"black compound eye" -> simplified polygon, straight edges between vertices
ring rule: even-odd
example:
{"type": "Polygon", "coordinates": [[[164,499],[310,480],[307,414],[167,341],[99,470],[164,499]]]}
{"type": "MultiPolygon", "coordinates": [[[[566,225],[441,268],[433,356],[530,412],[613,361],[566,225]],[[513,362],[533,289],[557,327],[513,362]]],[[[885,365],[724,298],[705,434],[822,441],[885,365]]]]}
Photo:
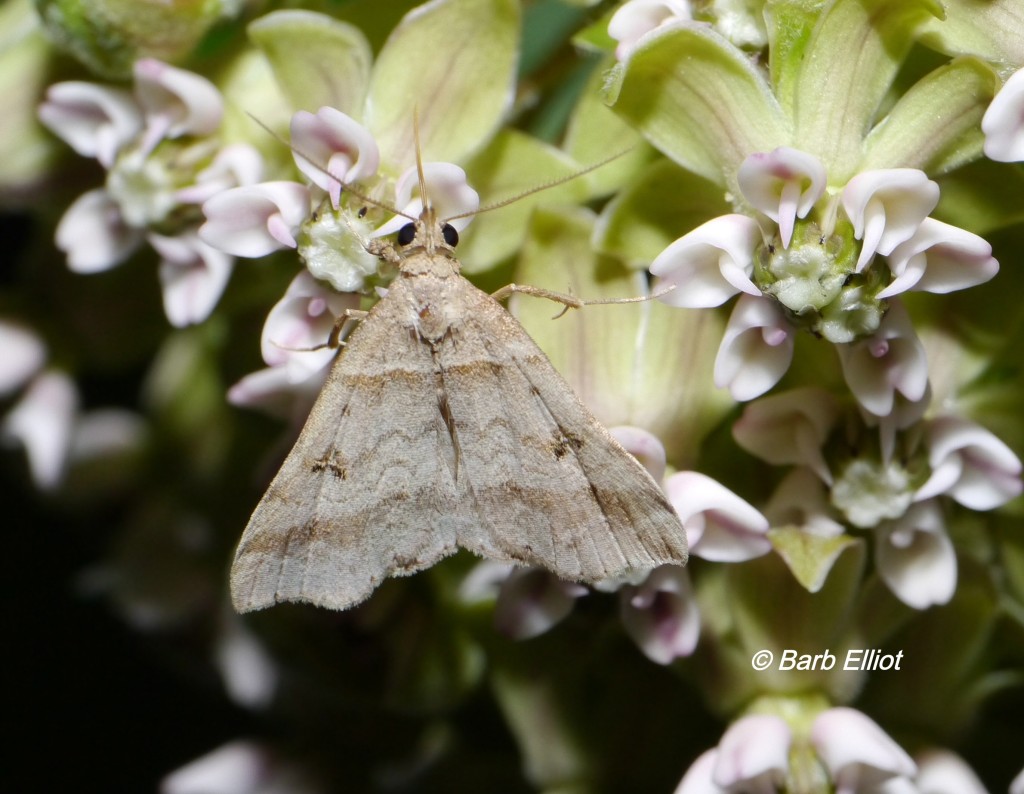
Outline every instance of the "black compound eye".
{"type": "Polygon", "coordinates": [[[458,232],[452,225],[445,223],[442,227],[442,235],[445,241],[449,246],[454,247],[458,244],[459,238],[458,232]]]}
{"type": "Polygon", "coordinates": [[[416,228],[414,223],[409,223],[402,227],[397,234],[397,243],[401,246],[409,245],[414,240],[416,233],[416,228]]]}

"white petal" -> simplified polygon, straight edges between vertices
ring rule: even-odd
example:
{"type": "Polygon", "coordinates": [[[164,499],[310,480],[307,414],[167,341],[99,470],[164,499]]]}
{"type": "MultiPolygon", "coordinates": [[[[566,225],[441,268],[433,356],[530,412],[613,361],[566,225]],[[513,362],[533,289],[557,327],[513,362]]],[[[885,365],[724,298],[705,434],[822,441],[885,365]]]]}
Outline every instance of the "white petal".
{"type": "Polygon", "coordinates": [[[984,154],[991,159],[1002,162],[1015,162],[1024,160],[1024,70],[1018,70],[1006,82],[990,104],[982,120],[981,127],[985,135],[984,154]]]}
{"type": "Polygon", "coordinates": [[[877,724],[863,713],[851,708],[841,707],[826,710],[815,719],[811,731],[811,741],[818,755],[830,773],[836,785],[837,792],[867,789],[894,777],[913,777],[917,770],[913,761],[877,724]]]}
{"type": "Polygon", "coordinates": [[[906,290],[946,293],[978,285],[992,279],[999,270],[998,262],[991,256],[992,246],[982,238],[965,230],[931,218],[925,218],[913,237],[898,246],[888,257],[888,265],[896,277],[888,287],[878,294],[878,299],[887,298],[906,290]]]}
{"type": "Polygon", "coordinates": [[[160,782],[159,794],[319,794],[325,790],[303,769],[293,762],[284,759],[270,749],[251,741],[237,740],[224,745],[172,772],[160,782]]]}
{"type": "Polygon", "coordinates": [[[783,478],[764,507],[764,513],[771,526],[779,527],[788,525],[797,526],[806,533],[820,537],[838,537],[845,532],[843,525],[831,518],[828,500],[823,482],[810,470],[802,467],[793,470],[783,478]]]}
{"type": "Polygon", "coordinates": [[[0,397],[6,396],[20,387],[42,367],[46,360],[47,352],[45,344],[34,332],[23,326],[0,318],[0,351],[4,351],[0,359],[0,397]]]}
{"type": "Polygon", "coordinates": [[[733,436],[741,447],[774,465],[800,464],[809,466],[825,483],[831,483],[831,476],[821,452],[821,447],[831,431],[838,416],[838,408],[832,395],[822,389],[806,387],[763,398],[747,406],[741,417],[733,426],[733,436]]]}
{"type": "Polygon", "coordinates": [[[853,177],[840,194],[842,205],[853,224],[855,237],[863,242],[856,269],[859,273],[876,252],[887,256],[901,243],[910,238],[924,219],[936,206],[939,196],[939,186],[919,170],[902,168],[867,171],[853,177]]]}
{"type": "Polygon", "coordinates": [[[575,583],[563,582],[547,571],[539,568],[516,567],[501,588],[495,605],[494,620],[495,628],[504,635],[519,640],[532,638],[546,632],[566,617],[572,610],[576,599],[587,593],[586,588],[575,583]]]}
{"type": "Polygon", "coordinates": [[[380,160],[378,147],[370,132],[352,118],[332,107],[321,107],[315,115],[304,111],[299,111],[293,115],[290,130],[294,159],[298,169],[315,184],[329,193],[333,206],[337,208],[342,185],[371,177],[377,172],[380,160]]]}
{"type": "Polygon", "coordinates": [[[794,348],[794,331],[775,301],[743,294],[734,307],[717,354],[714,370],[714,384],[720,388],[727,388],[736,401],[747,401],[759,396],[773,387],[787,371],[791,362],[794,348]]]}
{"type": "Polygon", "coordinates": [[[149,242],[162,258],[158,271],[163,293],[164,311],[173,326],[180,328],[200,323],[208,317],[222,295],[232,272],[234,260],[231,256],[209,245],[199,238],[194,230],[172,238],[154,234],[149,235],[149,242]]]}
{"type": "Polygon", "coordinates": [[[223,113],[223,103],[219,90],[207,79],[191,72],[176,68],[155,59],[144,58],[134,62],[135,94],[146,118],[145,140],[140,148],[147,153],[164,137],[175,138],[185,135],[210,135],[218,130],[223,113]]]}
{"type": "Polygon", "coordinates": [[[40,489],[51,489],[58,485],[64,473],[71,443],[74,424],[78,409],[78,395],[74,383],[65,373],[54,371],[47,371],[36,377],[10,412],[5,416],[0,429],[4,438],[18,441],[25,448],[33,480],[40,489]]]}
{"type": "Polygon", "coordinates": [[[1014,778],[1009,787],[1009,794],[1024,794],[1024,769],[1022,769],[1020,773],[1014,778]]]}
{"type": "Polygon", "coordinates": [[[68,456],[72,464],[82,461],[91,461],[140,449],[145,437],[146,424],[140,415],[126,409],[108,408],[90,410],[77,417],[68,456]]]}
{"type": "Polygon", "coordinates": [[[297,382],[290,380],[284,367],[270,367],[248,374],[228,389],[227,402],[239,407],[256,408],[278,417],[300,421],[306,417],[322,387],[328,371],[326,367],[311,375],[307,381],[297,382]]]}
{"type": "Polygon", "coordinates": [[[122,262],[136,250],[143,238],[142,231],[127,226],[117,204],[104,189],[94,189],[77,198],[67,210],[57,226],[55,240],[58,248],[66,253],[69,270],[79,273],[94,273],[104,271],[122,262]]]}
{"type": "Polygon", "coordinates": [[[225,619],[214,648],[214,661],[219,671],[228,695],[234,702],[250,709],[260,709],[269,705],[277,691],[280,676],[273,659],[264,647],[237,615],[229,613],[225,619]]]}
{"type": "MultiPolygon", "coordinates": [[[[450,219],[451,225],[461,232],[472,221],[472,214],[458,219],[452,216],[475,212],[479,207],[479,195],[467,182],[465,171],[457,165],[441,162],[432,162],[423,164],[424,178],[430,201],[437,218],[443,221],[450,219]]],[[[371,236],[378,237],[396,232],[409,222],[408,217],[418,218],[424,207],[418,193],[419,187],[417,169],[413,167],[406,170],[396,183],[396,196],[395,205],[403,212],[404,216],[395,216],[376,230],[371,236]]]]}
{"type": "Polygon", "coordinates": [[[692,19],[690,4],[684,0],[631,0],[619,8],[608,22],[608,35],[620,43],[616,49],[616,58],[623,60],[644,35],[654,30],[663,24],[673,21],[683,21],[692,19]]]}
{"type": "Polygon", "coordinates": [[[684,567],[672,565],[662,565],[651,571],[644,582],[638,586],[627,585],[620,590],[620,617],[626,631],[646,656],[656,663],[665,665],[680,657],[691,655],[696,647],[700,632],[700,614],[690,586],[689,575],[684,567]]]}
{"type": "Polygon", "coordinates": [[[929,449],[929,462],[934,475],[918,491],[918,498],[939,493],[946,493],[961,504],[973,510],[989,510],[1004,504],[1022,492],[1021,462],[1009,447],[986,429],[970,421],[956,417],[946,416],[929,421],[925,438],[929,449]]]}
{"type": "Polygon", "coordinates": [[[871,337],[855,342],[836,346],[846,381],[860,405],[876,416],[886,416],[893,410],[896,394],[901,394],[913,403],[926,397],[928,383],[928,365],[924,348],[902,303],[893,299],[877,331],[871,337]]]}
{"type": "Polygon", "coordinates": [[[47,91],[46,101],[38,109],[39,118],[49,129],[64,140],[79,154],[97,159],[107,169],[114,163],[118,151],[142,129],[142,115],[133,97],[126,91],[84,82],[63,82],[51,86],[47,91]]]}
{"type": "Polygon", "coordinates": [[[650,272],[661,278],[663,287],[673,283],[677,288],[657,298],[666,304],[688,308],[706,308],[720,305],[740,291],[757,296],[762,294],[750,279],[755,248],[762,240],[760,229],[754,220],[744,215],[732,214],[712,219],[671,244],[651,263],[650,272]]]}
{"type": "Polygon", "coordinates": [[[772,715],[750,715],[737,720],[725,733],[719,743],[713,778],[716,784],[731,791],[742,790],[775,791],[784,784],[789,766],[789,750],[792,740],[792,733],[787,723],[779,717],[772,715]]]}
{"type": "Polygon", "coordinates": [[[632,455],[638,459],[656,481],[660,482],[664,476],[666,468],[666,453],[663,445],[657,436],[641,428],[630,426],[618,426],[609,429],[610,434],[632,455]]]}
{"type": "Polygon", "coordinates": [[[788,248],[796,217],[804,218],[813,206],[824,193],[826,186],[826,171],[820,160],[811,154],[788,147],[779,147],[769,153],[756,153],[747,157],[738,169],[737,180],[743,195],[752,206],[778,223],[783,248],[788,248]]]}
{"type": "Polygon", "coordinates": [[[691,765],[675,790],[674,794],[728,794],[725,790],[713,782],[712,777],[717,761],[718,749],[713,747],[699,756],[691,765]]]}
{"type": "Polygon", "coordinates": [[[295,236],[310,212],[310,196],[307,187],[294,182],[280,181],[239,187],[225,190],[203,203],[203,212],[207,220],[199,229],[199,236],[210,245],[235,256],[257,258],[287,247],[296,247],[295,236]]]}
{"type": "Polygon", "coordinates": [[[890,589],[901,601],[916,609],[925,609],[933,605],[947,603],[954,594],[957,580],[957,562],[954,547],[946,533],[941,509],[933,499],[915,504],[897,521],[884,523],[876,533],[876,564],[880,575],[890,589]]]}
{"type": "Polygon", "coordinates": [[[197,174],[195,184],[178,190],[175,195],[177,201],[181,203],[200,204],[220,192],[235,187],[257,184],[262,177],[264,166],[262,155],[253,147],[242,143],[222,147],[208,166],[197,174]]]}
{"type": "Polygon", "coordinates": [[[916,781],[919,794],[988,794],[986,788],[974,772],[961,757],[948,750],[930,750],[916,756],[919,769],[916,781]]]}
{"type": "Polygon", "coordinates": [[[687,471],[674,474],[667,479],[665,485],[666,494],[686,529],[691,554],[709,560],[735,562],[749,560],[767,553],[772,547],[766,536],[770,527],[766,518],[751,505],[714,480],[700,473],[687,471]]]}

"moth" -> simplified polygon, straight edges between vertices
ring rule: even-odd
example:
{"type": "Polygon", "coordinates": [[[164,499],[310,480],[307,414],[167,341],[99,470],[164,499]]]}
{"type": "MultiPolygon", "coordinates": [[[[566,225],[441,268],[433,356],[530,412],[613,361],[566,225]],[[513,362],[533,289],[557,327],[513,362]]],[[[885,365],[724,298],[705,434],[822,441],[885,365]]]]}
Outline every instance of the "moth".
{"type": "Polygon", "coordinates": [[[562,579],[589,583],[666,563],[686,564],[687,542],[681,522],[654,479],[596,420],[514,317],[493,297],[476,288],[460,274],[456,229],[438,218],[425,199],[423,213],[397,234],[397,246],[382,246],[378,253],[397,264],[398,273],[385,295],[360,322],[341,349],[300,436],[254,512],[237,547],[231,573],[232,601],[239,612],[263,609],[280,602],[296,601],[339,610],[363,602],[386,577],[413,574],[462,548],[489,559],[546,568],[562,579]]]}

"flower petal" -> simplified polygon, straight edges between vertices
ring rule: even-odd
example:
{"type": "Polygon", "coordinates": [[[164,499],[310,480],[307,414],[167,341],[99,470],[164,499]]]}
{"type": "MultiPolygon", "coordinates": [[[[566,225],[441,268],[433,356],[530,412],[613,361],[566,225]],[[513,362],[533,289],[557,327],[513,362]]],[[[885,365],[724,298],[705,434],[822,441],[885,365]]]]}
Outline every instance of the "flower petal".
{"type": "Polygon", "coordinates": [[[0,318],[0,349],[4,353],[0,360],[0,397],[4,397],[19,388],[43,366],[47,357],[46,345],[35,333],[23,326],[0,318]]]}
{"type": "Polygon", "coordinates": [[[119,206],[104,189],[100,188],[88,192],[77,198],[68,209],[58,224],[55,236],[57,247],[66,253],[69,270],[79,273],[94,273],[106,270],[122,262],[136,250],[143,238],[142,231],[126,225],[119,206]]]}
{"type": "Polygon", "coordinates": [[[750,504],[711,478],[697,472],[688,471],[674,474],[666,480],[665,489],[668,498],[686,529],[690,552],[696,556],[715,561],[734,562],[749,560],[767,553],[772,547],[766,535],[770,527],[766,518],[750,504]]]}
{"type": "Polygon", "coordinates": [[[661,482],[665,474],[666,466],[666,452],[664,446],[658,437],[643,428],[628,426],[616,426],[609,429],[609,434],[643,465],[657,482],[661,482]]]}
{"type": "Polygon", "coordinates": [[[1020,69],[1009,78],[992,101],[982,120],[981,127],[985,135],[984,154],[991,159],[1002,162],[1016,162],[1024,160],[1024,69],[1020,69]]]}
{"type": "Polygon", "coordinates": [[[824,193],[826,186],[826,170],[820,160],[813,155],[788,147],[779,147],[768,153],[756,153],[749,155],[740,166],[737,177],[742,194],[752,206],[779,224],[780,234],[783,248],[788,248],[796,217],[804,218],[813,206],[824,193]]]}
{"type": "Polygon", "coordinates": [[[733,435],[739,445],[753,454],[774,465],[798,464],[807,465],[828,485],[833,481],[820,449],[831,431],[838,417],[838,408],[832,395],[823,389],[805,387],[766,397],[748,405],[740,418],[733,426],[733,435]]]}
{"type": "Polygon", "coordinates": [[[861,272],[876,252],[887,256],[901,243],[909,239],[937,204],[939,196],[939,186],[918,169],[897,168],[868,171],[858,174],[849,181],[841,193],[842,206],[853,224],[855,238],[863,241],[856,268],[857,272],[861,272]]]}
{"type": "Polygon", "coordinates": [[[893,300],[876,333],[860,341],[836,346],[846,381],[857,400],[866,410],[877,416],[885,416],[892,412],[897,392],[913,402],[923,399],[927,393],[928,379],[928,366],[924,348],[916,334],[908,313],[899,301],[893,300]]]}
{"type": "Polygon", "coordinates": [[[619,61],[624,60],[644,35],[664,24],[692,19],[692,11],[688,0],[631,0],[622,5],[613,15],[609,21],[607,31],[610,37],[620,43],[616,48],[616,56],[619,61]]]}
{"type": "Polygon", "coordinates": [[[761,233],[756,221],[744,215],[732,214],[712,219],[669,245],[651,264],[650,272],[661,278],[661,286],[675,285],[675,289],[657,298],[668,305],[690,308],[706,308],[720,305],[740,291],[757,296],[762,295],[750,278],[755,247],[761,242],[761,233]]]}
{"type": "Polygon", "coordinates": [[[712,778],[716,784],[730,791],[776,791],[784,785],[789,767],[789,749],[792,742],[792,732],[787,723],[777,715],[748,715],[734,722],[723,735],[718,746],[718,752],[712,778]]]}
{"type": "Polygon", "coordinates": [[[234,259],[229,255],[209,245],[199,238],[195,230],[189,230],[176,237],[168,237],[151,233],[148,237],[149,242],[161,257],[158,273],[162,288],[165,313],[173,326],[180,328],[200,323],[208,317],[221,297],[232,272],[234,259]]]}
{"type": "Polygon", "coordinates": [[[665,665],[680,657],[691,655],[696,647],[700,632],[700,615],[686,568],[674,565],[662,565],[652,570],[640,586],[626,585],[620,589],[620,618],[626,631],[645,655],[656,663],[665,665]]]}
{"type": "MultiPolygon", "coordinates": [[[[468,183],[465,171],[460,167],[451,163],[431,162],[423,164],[424,182],[429,194],[429,200],[439,220],[451,219],[451,225],[461,232],[472,220],[472,213],[479,208],[479,195],[468,183]],[[454,218],[458,214],[466,217],[454,218]]],[[[371,237],[379,237],[396,232],[409,222],[408,217],[418,218],[424,206],[419,193],[418,173],[416,167],[409,167],[396,182],[396,193],[395,206],[404,213],[400,216],[395,216],[372,233],[371,237]]]]}
{"type": "Polygon", "coordinates": [[[155,59],[144,58],[134,62],[135,94],[146,116],[146,133],[141,148],[146,153],[164,138],[176,138],[185,135],[210,135],[219,128],[223,113],[223,102],[219,91],[213,83],[197,74],[176,68],[155,59]]]}
{"type": "Polygon", "coordinates": [[[495,607],[494,618],[495,628],[504,635],[519,640],[527,639],[543,634],[570,614],[577,599],[589,591],[579,584],[562,581],[542,568],[516,567],[511,573],[500,589],[495,607]]]}
{"type": "Polygon", "coordinates": [[[4,417],[0,430],[4,438],[18,441],[25,448],[33,481],[40,489],[47,490],[57,486],[63,476],[71,443],[74,423],[78,410],[78,394],[72,379],[62,372],[50,370],[41,374],[34,379],[11,411],[4,417]]]}
{"type": "Polygon", "coordinates": [[[310,202],[309,190],[303,185],[293,182],[279,181],[233,188],[217,194],[202,204],[207,221],[199,229],[199,236],[210,245],[235,256],[257,258],[286,247],[296,247],[295,235],[309,214],[310,202]]]}
{"type": "Polygon", "coordinates": [[[775,301],[742,294],[735,305],[716,357],[714,372],[714,384],[720,388],[727,388],[736,401],[748,401],[761,395],[773,387],[782,378],[791,363],[794,347],[794,330],[775,301]]]}
{"type": "Polygon", "coordinates": [[[991,245],[981,237],[965,230],[931,218],[925,218],[913,237],[896,247],[888,257],[888,265],[895,277],[892,283],[877,295],[878,299],[888,298],[908,289],[942,294],[978,285],[992,279],[999,270],[998,262],[993,258],[991,245]]]}
{"type": "Polygon", "coordinates": [[[717,762],[718,748],[713,748],[706,751],[695,760],[688,769],[673,794],[728,794],[725,790],[713,782],[712,777],[717,762]]]}
{"type": "Polygon", "coordinates": [[[112,167],[119,150],[141,130],[143,121],[139,108],[129,92],[85,82],[63,82],[51,86],[47,91],[46,101],[39,107],[38,114],[43,124],[66,142],[80,155],[94,157],[106,168],[112,167]]]}
{"type": "Polygon", "coordinates": [[[264,164],[262,156],[256,149],[246,144],[240,143],[226,146],[220,149],[210,164],[197,174],[195,184],[178,190],[175,195],[177,201],[181,203],[201,204],[219,192],[235,187],[257,184],[262,177],[264,164]]]}
{"type": "Polygon", "coordinates": [[[823,711],[815,720],[811,729],[811,741],[818,755],[832,776],[838,794],[866,789],[895,777],[913,777],[918,769],[911,758],[872,720],[860,711],[844,706],[823,711]]]}
{"type": "Polygon", "coordinates": [[[915,756],[919,769],[915,783],[920,794],[987,794],[986,788],[968,764],[958,755],[948,750],[932,749],[915,756]]]}
{"type": "Polygon", "coordinates": [[[961,504],[973,510],[989,510],[1002,505],[1019,495],[1024,487],[1021,480],[1022,463],[1010,448],[985,428],[960,417],[944,416],[929,421],[926,431],[926,442],[929,452],[929,461],[933,474],[914,496],[919,501],[944,492],[961,504]]]}
{"type": "Polygon", "coordinates": [[[304,111],[299,111],[293,115],[291,122],[291,142],[295,149],[293,154],[296,165],[313,183],[329,193],[333,207],[337,208],[343,185],[371,177],[376,173],[380,163],[380,157],[376,143],[368,130],[346,114],[331,107],[321,107],[315,115],[304,111]]]}
{"type": "Polygon", "coordinates": [[[941,509],[933,499],[912,505],[903,517],[895,521],[883,523],[876,532],[876,563],[879,574],[893,593],[903,602],[916,609],[925,609],[933,605],[948,603],[955,591],[957,579],[957,562],[954,547],[946,532],[941,509]]]}

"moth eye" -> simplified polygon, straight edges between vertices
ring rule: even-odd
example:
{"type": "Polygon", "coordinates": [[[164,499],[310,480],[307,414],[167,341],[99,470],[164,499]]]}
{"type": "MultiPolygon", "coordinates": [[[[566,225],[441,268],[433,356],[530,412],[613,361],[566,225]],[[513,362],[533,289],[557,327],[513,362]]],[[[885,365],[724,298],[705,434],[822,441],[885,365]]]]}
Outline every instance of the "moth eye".
{"type": "Polygon", "coordinates": [[[414,240],[416,232],[415,224],[409,223],[402,227],[397,234],[397,241],[400,246],[405,246],[409,244],[414,240]]]}
{"type": "Polygon", "coordinates": [[[442,235],[445,241],[449,246],[454,247],[458,244],[459,238],[458,232],[452,225],[445,223],[442,227],[442,235]]]}

